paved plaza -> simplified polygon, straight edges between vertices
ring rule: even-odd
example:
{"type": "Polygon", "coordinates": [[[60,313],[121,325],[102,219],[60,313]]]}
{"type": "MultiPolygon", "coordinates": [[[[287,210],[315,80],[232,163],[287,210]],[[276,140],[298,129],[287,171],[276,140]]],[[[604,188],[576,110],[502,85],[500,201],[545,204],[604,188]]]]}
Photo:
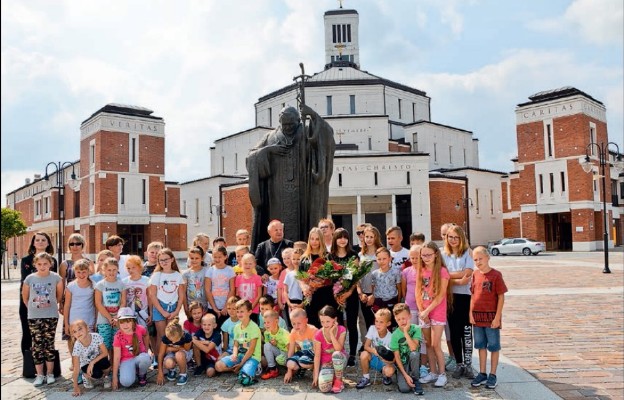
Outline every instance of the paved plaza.
{"type": "MultiPolygon", "coordinates": [[[[503,322],[501,362],[498,370],[499,384],[495,390],[471,388],[467,379],[457,380],[449,377],[449,382],[443,389],[425,385],[425,399],[585,399],[624,399],[624,297],[623,252],[617,250],[610,253],[612,274],[602,274],[603,254],[599,252],[583,253],[548,253],[527,257],[493,257],[491,265],[501,271],[510,290],[505,299],[503,322]]],[[[156,386],[153,370],[148,376],[148,385],[143,388],[135,387],[114,392],[97,387],[83,394],[81,398],[166,399],[328,399],[391,399],[414,398],[414,394],[402,394],[381,384],[379,376],[374,385],[362,390],[354,389],[361,372],[357,366],[346,370],[346,389],[342,394],[325,395],[310,387],[310,372],[302,379],[285,386],[280,378],[261,382],[249,388],[242,388],[231,375],[225,374],[215,378],[190,378],[186,386],[175,386],[171,381],[162,386],[156,386]]],[[[60,323],[56,344],[61,353],[63,376],[55,384],[34,388],[31,379],[21,379],[22,363],[20,348],[21,333],[18,312],[19,271],[11,270],[11,279],[2,281],[1,340],[1,393],[3,399],[72,398],[70,363],[66,342],[60,340],[60,323]]],[[[473,365],[479,365],[475,354],[473,365]]]]}

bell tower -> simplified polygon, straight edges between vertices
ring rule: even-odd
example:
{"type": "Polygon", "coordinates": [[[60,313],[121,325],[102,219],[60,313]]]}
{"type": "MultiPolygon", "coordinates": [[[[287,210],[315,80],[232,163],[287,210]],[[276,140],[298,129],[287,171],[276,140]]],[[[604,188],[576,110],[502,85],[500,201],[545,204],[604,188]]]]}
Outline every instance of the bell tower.
{"type": "Polygon", "coordinates": [[[360,64],[359,55],[359,36],[358,32],[359,20],[359,15],[357,11],[352,9],[342,9],[342,1],[339,9],[335,10],[326,11],[324,15],[325,39],[325,48],[326,68],[337,65],[350,65],[359,69],[360,64]]]}

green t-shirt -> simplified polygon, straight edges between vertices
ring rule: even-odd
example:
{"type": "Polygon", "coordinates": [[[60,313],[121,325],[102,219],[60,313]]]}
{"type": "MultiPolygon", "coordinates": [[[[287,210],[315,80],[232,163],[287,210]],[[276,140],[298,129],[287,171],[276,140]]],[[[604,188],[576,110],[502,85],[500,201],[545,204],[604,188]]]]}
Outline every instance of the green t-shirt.
{"type": "Polygon", "coordinates": [[[243,330],[241,322],[234,327],[234,341],[238,342],[239,345],[238,354],[245,354],[249,347],[249,343],[254,339],[258,339],[253,353],[253,358],[260,362],[261,360],[261,350],[262,346],[261,339],[262,335],[260,329],[256,323],[251,320],[248,325],[243,330]]]}
{"type": "MultiPolygon", "coordinates": [[[[401,361],[404,365],[408,365],[410,349],[406,341],[405,336],[402,330],[397,327],[393,332],[391,337],[390,346],[391,351],[399,351],[401,361]]],[[[413,339],[418,340],[420,346],[416,349],[418,352],[422,343],[422,333],[421,328],[417,325],[411,324],[408,332],[410,337],[413,339]]]]}
{"type": "Polygon", "coordinates": [[[265,343],[269,343],[273,339],[275,339],[277,343],[277,348],[282,351],[288,351],[289,339],[289,332],[283,328],[279,326],[278,332],[275,334],[270,333],[268,329],[264,331],[264,335],[265,343]]]}

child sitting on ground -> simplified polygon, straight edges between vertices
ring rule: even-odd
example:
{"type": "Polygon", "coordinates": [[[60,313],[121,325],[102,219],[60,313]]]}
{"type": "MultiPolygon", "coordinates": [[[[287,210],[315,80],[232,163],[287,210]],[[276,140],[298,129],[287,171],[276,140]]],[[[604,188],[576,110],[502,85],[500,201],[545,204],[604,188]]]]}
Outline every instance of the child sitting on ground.
{"type": "Polygon", "coordinates": [[[371,385],[369,370],[372,368],[383,373],[382,383],[385,385],[390,385],[395,372],[394,362],[383,359],[378,353],[377,346],[390,347],[392,333],[387,329],[391,326],[392,314],[388,308],[381,308],[375,314],[375,321],[374,326],[369,327],[364,345],[364,349],[360,354],[360,363],[363,375],[356,387],[358,390],[371,385]]]}
{"type": "Polygon", "coordinates": [[[336,309],[330,305],[326,305],[319,312],[319,317],[322,328],[314,334],[314,376],[312,385],[317,386],[321,392],[326,393],[330,392],[335,393],[340,393],[344,388],[344,384],[342,379],[347,360],[347,355],[344,348],[344,344],[346,337],[346,328],[338,323],[338,313],[336,309]]]}
{"type": "Polygon", "coordinates": [[[293,328],[289,336],[289,343],[287,365],[286,363],[287,371],[284,377],[284,383],[290,383],[295,372],[299,376],[303,376],[304,371],[314,368],[314,348],[313,343],[314,335],[318,329],[314,326],[308,323],[307,315],[305,310],[301,308],[295,308],[290,314],[290,318],[293,328]]]}
{"type": "Polygon", "coordinates": [[[264,337],[265,342],[263,348],[267,366],[267,371],[260,377],[265,380],[279,376],[277,365],[285,366],[289,339],[289,333],[285,328],[280,326],[278,321],[282,320],[277,311],[273,310],[264,311],[263,318],[265,324],[264,337]]]}
{"type": "Polygon", "coordinates": [[[251,320],[252,309],[252,305],[249,300],[243,299],[236,302],[236,308],[240,323],[234,327],[234,342],[232,355],[228,357],[222,357],[216,364],[216,370],[219,372],[226,372],[230,371],[238,373],[238,380],[243,386],[247,386],[257,382],[256,377],[259,364],[261,360],[261,333],[259,328],[256,323],[251,320]]]}
{"type": "Polygon", "coordinates": [[[411,323],[411,313],[409,307],[404,303],[399,303],[394,306],[393,311],[396,322],[398,326],[392,334],[391,339],[390,348],[395,354],[395,361],[397,368],[397,381],[399,392],[406,393],[412,391],[417,395],[425,394],[419,381],[420,355],[420,343],[422,340],[422,335],[421,328],[417,325],[411,323]]]}
{"type": "Polygon", "coordinates": [[[165,328],[165,335],[162,337],[158,357],[158,363],[159,367],[157,377],[157,384],[161,385],[164,383],[165,369],[167,370],[166,378],[170,381],[175,381],[177,377],[177,385],[181,386],[186,384],[188,380],[187,371],[187,365],[191,358],[192,352],[190,351],[192,344],[192,338],[190,334],[184,331],[182,327],[179,323],[179,317],[176,316],[165,328]],[[176,373],[176,364],[179,369],[179,377],[176,373]]]}
{"type": "MultiPolygon", "coordinates": [[[[104,376],[108,376],[111,366],[109,361],[108,350],[103,342],[103,338],[97,333],[91,333],[85,321],[80,319],[73,322],[70,327],[70,331],[73,339],[69,341],[72,347],[71,355],[72,353],[73,374],[72,378],[74,391],[72,396],[79,396],[81,393],[78,383],[79,370],[83,372],[83,383],[85,388],[88,389],[94,388],[91,379],[99,379],[104,376]]],[[[111,384],[110,380],[106,380],[104,388],[110,388],[111,384]]]]}
{"type": "Polygon", "coordinates": [[[198,376],[204,373],[209,377],[213,377],[216,373],[215,364],[220,355],[219,351],[221,343],[221,336],[217,329],[217,322],[216,318],[213,314],[207,313],[201,319],[201,329],[196,332],[193,336],[193,346],[194,358],[197,365],[194,371],[194,376],[198,376]]]}

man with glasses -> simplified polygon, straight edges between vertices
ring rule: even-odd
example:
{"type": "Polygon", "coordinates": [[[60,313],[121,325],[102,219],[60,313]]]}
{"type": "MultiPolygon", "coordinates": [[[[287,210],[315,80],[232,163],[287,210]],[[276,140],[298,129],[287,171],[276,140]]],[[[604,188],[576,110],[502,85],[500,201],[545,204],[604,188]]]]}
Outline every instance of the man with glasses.
{"type": "Polygon", "coordinates": [[[282,251],[286,248],[293,247],[293,241],[284,238],[284,224],[279,220],[275,219],[270,222],[267,229],[270,238],[258,244],[255,252],[256,264],[256,272],[262,277],[264,282],[268,279],[267,268],[267,261],[272,258],[278,258],[283,266],[282,251]]]}
{"type": "Polygon", "coordinates": [[[365,223],[361,224],[356,227],[356,232],[355,232],[358,239],[358,244],[353,245],[353,249],[358,255],[361,251],[364,243],[364,229],[372,224],[365,223]]]}

